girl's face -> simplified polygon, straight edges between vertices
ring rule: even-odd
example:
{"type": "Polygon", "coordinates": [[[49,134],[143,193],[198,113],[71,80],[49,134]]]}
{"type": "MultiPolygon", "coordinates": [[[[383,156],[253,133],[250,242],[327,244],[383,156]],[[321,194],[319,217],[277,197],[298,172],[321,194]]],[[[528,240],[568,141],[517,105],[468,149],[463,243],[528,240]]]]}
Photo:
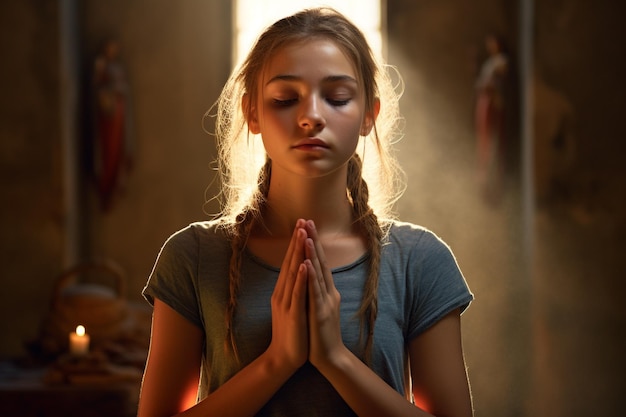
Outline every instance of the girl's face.
{"type": "Polygon", "coordinates": [[[366,113],[364,93],[360,87],[352,63],[332,41],[324,39],[314,39],[287,45],[275,52],[259,78],[259,97],[252,107],[252,114],[249,126],[252,133],[261,134],[266,151],[272,161],[272,176],[279,170],[306,177],[318,177],[347,168],[347,162],[355,151],[360,135],[367,135],[373,124],[375,116],[366,113]]]}

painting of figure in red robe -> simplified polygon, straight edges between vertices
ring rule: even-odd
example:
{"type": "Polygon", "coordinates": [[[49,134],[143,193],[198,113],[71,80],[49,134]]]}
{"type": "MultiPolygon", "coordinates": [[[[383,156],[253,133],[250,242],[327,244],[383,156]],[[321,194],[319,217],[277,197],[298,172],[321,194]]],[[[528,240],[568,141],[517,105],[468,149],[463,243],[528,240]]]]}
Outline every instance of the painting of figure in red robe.
{"type": "Polygon", "coordinates": [[[120,43],[115,39],[107,39],[103,44],[94,62],[93,77],[93,83],[95,104],[94,171],[101,208],[106,212],[110,211],[113,207],[115,202],[124,190],[127,178],[132,168],[134,154],[132,132],[132,125],[130,91],[126,73],[120,59],[120,43]]]}
{"type": "Polygon", "coordinates": [[[505,127],[506,105],[507,100],[505,96],[508,71],[509,70],[508,57],[505,51],[503,39],[495,34],[489,34],[485,37],[484,44],[486,56],[481,65],[475,84],[476,95],[475,112],[476,145],[477,155],[477,174],[480,190],[487,201],[492,202],[498,199],[502,191],[504,168],[505,127]]]}

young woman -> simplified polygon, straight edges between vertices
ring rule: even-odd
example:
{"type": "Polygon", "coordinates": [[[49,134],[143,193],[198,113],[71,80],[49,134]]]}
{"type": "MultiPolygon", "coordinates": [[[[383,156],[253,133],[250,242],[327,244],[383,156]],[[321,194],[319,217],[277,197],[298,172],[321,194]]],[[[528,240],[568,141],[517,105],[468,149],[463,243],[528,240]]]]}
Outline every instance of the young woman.
{"type": "Polygon", "coordinates": [[[225,210],[217,219],[193,224],[171,236],[163,247],[143,294],[154,306],[151,346],[140,397],[139,416],[472,416],[472,406],[461,343],[460,314],[473,298],[449,248],[431,232],[417,226],[389,219],[389,208],[397,195],[397,172],[389,151],[397,109],[397,98],[386,99],[391,86],[384,72],[380,71],[361,32],[343,16],[330,9],[309,9],[275,23],[262,34],[244,63],[229,80],[218,103],[217,133],[225,210]],[[365,180],[368,166],[374,169],[365,180]]]}

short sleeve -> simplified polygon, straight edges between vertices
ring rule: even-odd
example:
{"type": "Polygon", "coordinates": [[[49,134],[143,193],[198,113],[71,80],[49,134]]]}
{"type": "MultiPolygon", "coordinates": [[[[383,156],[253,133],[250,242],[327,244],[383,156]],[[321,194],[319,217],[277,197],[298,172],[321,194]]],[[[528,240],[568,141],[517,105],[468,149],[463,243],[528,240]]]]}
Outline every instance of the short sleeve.
{"type": "Polygon", "coordinates": [[[453,310],[458,309],[463,313],[474,298],[449,246],[433,233],[425,230],[411,252],[411,261],[409,265],[413,295],[411,305],[411,315],[409,320],[408,333],[409,340],[421,334],[453,310]]]}
{"type": "Polygon", "coordinates": [[[153,306],[155,298],[161,300],[194,324],[201,327],[202,323],[198,305],[197,280],[199,245],[197,236],[193,227],[190,226],[175,233],[167,239],[160,251],[152,271],[144,288],[141,295],[153,306]]]}

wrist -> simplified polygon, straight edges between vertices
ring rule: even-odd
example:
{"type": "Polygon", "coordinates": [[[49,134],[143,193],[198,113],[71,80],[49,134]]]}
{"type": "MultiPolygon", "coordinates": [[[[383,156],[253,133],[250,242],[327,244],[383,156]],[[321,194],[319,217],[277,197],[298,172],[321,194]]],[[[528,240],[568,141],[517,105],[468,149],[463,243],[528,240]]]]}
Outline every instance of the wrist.
{"type": "Polygon", "coordinates": [[[353,353],[342,344],[342,345],[333,351],[333,352],[318,359],[311,359],[311,363],[318,369],[318,371],[327,377],[338,372],[340,373],[349,372],[353,360],[359,360],[353,353]]]}
{"type": "Polygon", "coordinates": [[[265,371],[270,375],[274,376],[278,376],[282,378],[287,379],[301,367],[304,363],[298,363],[290,359],[288,355],[285,354],[277,349],[272,349],[271,345],[259,358],[263,362],[265,371]]]}

